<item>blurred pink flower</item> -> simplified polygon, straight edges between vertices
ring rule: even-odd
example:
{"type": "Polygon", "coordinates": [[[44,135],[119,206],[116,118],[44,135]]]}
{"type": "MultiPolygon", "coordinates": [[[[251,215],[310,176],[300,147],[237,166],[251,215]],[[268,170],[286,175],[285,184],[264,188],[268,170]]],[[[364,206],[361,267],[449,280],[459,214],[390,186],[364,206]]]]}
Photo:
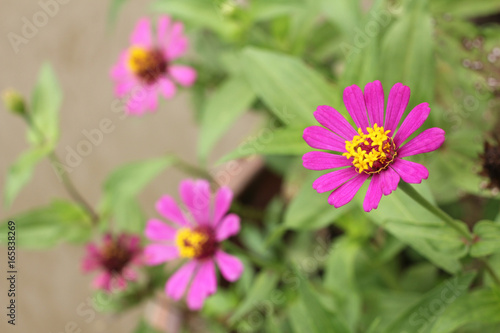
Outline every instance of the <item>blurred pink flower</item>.
{"type": "Polygon", "coordinates": [[[187,294],[187,302],[189,309],[198,310],[202,308],[205,299],[217,290],[217,278],[215,268],[216,263],[223,277],[227,280],[232,282],[238,280],[245,268],[239,259],[220,250],[220,242],[238,233],[240,228],[240,218],[234,214],[227,214],[231,204],[233,195],[232,191],[226,187],[221,187],[215,195],[212,208],[212,196],[209,183],[204,180],[193,181],[187,180],[180,183],[180,197],[190,213],[185,215],[172,197],[165,195],[156,204],[157,211],[171,223],[167,224],[157,219],[152,219],[148,221],[145,231],[146,237],[155,243],[145,246],[145,260],[148,265],[155,265],[179,258],[187,258],[188,262],[177,271],[167,282],[165,291],[168,296],[175,300],[180,300],[190,285],[187,294]]]}
{"type": "Polygon", "coordinates": [[[350,123],[336,110],[329,106],[319,106],[314,114],[317,121],[325,127],[313,126],[304,129],[303,139],[313,148],[327,150],[332,152],[313,151],[303,155],[303,167],[312,170],[326,170],[336,168],[343,168],[323,175],[314,181],[313,188],[319,193],[332,191],[327,201],[337,208],[350,202],[366,180],[371,179],[364,201],[363,208],[367,212],[378,207],[382,194],[388,195],[397,188],[400,179],[408,183],[419,183],[429,175],[427,168],[421,164],[401,159],[406,157],[433,151],[439,148],[445,140],[445,131],[439,128],[431,128],[424,131],[406,143],[404,143],[426,120],[430,112],[429,104],[425,103],[417,105],[406,117],[396,133],[397,128],[404,113],[410,98],[410,89],[398,82],[390,91],[384,122],[384,92],[380,81],[366,84],[364,94],[358,86],[354,85],[346,88],[343,95],[344,103],[358,130],[354,130],[350,123]]]}
{"type": "Polygon", "coordinates": [[[188,47],[188,41],[183,32],[184,28],[182,22],[174,22],[167,16],[161,16],[158,21],[156,34],[153,38],[153,32],[150,19],[144,18],[139,20],[131,36],[131,46],[120,55],[118,63],[112,68],[111,76],[115,83],[115,93],[119,98],[127,96],[126,110],[132,114],[142,114],[147,110],[155,111],[158,106],[158,94],[161,94],[164,98],[169,99],[175,95],[177,89],[174,81],[183,86],[191,86],[196,80],[196,72],[192,67],[171,63],[176,59],[183,55],[188,47]]]}
{"type": "Polygon", "coordinates": [[[127,285],[127,281],[133,281],[137,280],[138,275],[133,266],[140,266],[143,264],[142,257],[142,249],[140,246],[140,238],[136,236],[124,234],[114,237],[110,234],[106,234],[100,247],[93,243],[86,244],[86,255],[82,262],[82,269],[85,273],[100,269],[101,273],[92,281],[95,288],[104,290],[109,292],[115,289],[125,289],[127,285]]]}

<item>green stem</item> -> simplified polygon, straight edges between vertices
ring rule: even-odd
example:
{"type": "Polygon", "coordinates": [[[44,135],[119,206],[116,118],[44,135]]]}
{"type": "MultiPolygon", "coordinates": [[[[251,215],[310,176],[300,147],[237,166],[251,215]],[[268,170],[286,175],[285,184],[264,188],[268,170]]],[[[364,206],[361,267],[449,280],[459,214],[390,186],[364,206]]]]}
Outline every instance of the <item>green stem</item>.
{"type": "Polygon", "coordinates": [[[483,265],[485,269],[489,274],[492,278],[496,284],[500,286],[500,279],[496,273],[490,265],[486,260],[480,259],[480,261],[483,265]]]}
{"type": "Polygon", "coordinates": [[[451,227],[456,230],[466,238],[470,243],[472,240],[472,236],[465,225],[455,220],[445,212],[431,203],[426,199],[419,193],[410,185],[408,183],[402,182],[399,186],[404,192],[423,207],[436,216],[451,227]]]}
{"type": "Polygon", "coordinates": [[[182,170],[191,175],[205,179],[211,182],[214,182],[214,180],[210,174],[205,170],[196,166],[192,165],[185,161],[179,158],[176,158],[176,165],[182,170]]]}

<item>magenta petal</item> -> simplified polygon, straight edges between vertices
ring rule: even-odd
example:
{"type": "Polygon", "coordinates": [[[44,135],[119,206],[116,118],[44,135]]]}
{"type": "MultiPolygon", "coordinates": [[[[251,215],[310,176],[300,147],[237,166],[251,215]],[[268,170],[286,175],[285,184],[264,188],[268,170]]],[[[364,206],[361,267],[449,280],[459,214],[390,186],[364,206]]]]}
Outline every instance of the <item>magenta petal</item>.
{"type": "Polygon", "coordinates": [[[365,102],[364,98],[363,93],[360,88],[356,85],[352,85],[344,89],[343,97],[344,103],[351,117],[354,121],[357,127],[361,129],[366,132],[366,128],[370,126],[369,125],[365,102]]]}
{"type": "Polygon", "coordinates": [[[303,166],[308,169],[313,170],[325,170],[330,169],[347,166],[352,166],[352,162],[344,156],[340,155],[337,155],[325,152],[312,151],[307,153],[303,155],[303,166]]]}
{"type": "Polygon", "coordinates": [[[369,176],[369,175],[363,173],[357,176],[339,187],[331,193],[328,199],[328,203],[336,208],[338,208],[346,204],[352,200],[363,184],[369,176]]]}
{"type": "Polygon", "coordinates": [[[340,136],[345,140],[349,141],[358,134],[352,127],[350,123],[335,109],[329,106],[324,105],[322,106],[318,106],[315,112],[314,111],[314,116],[319,123],[332,131],[336,134],[340,136]]]}
{"type": "Polygon", "coordinates": [[[152,45],[151,23],[148,18],[141,18],[138,22],[131,36],[131,41],[130,39],[132,45],[147,48],[149,49],[152,45]]]}
{"type": "Polygon", "coordinates": [[[222,220],[216,230],[216,238],[219,242],[224,240],[238,233],[240,229],[240,217],[234,214],[229,214],[222,220]]]}
{"type": "Polygon", "coordinates": [[[157,27],[157,37],[159,45],[168,45],[168,41],[167,39],[169,35],[168,35],[170,24],[170,17],[166,15],[162,15],[158,20],[157,27]]]}
{"type": "Polygon", "coordinates": [[[116,289],[121,290],[125,290],[127,286],[127,282],[123,276],[119,275],[115,277],[114,282],[113,284],[116,289]]]}
{"type": "Polygon", "coordinates": [[[97,289],[101,289],[107,291],[111,291],[111,281],[112,277],[110,273],[106,271],[98,275],[93,281],[93,287],[97,289]]]}
{"type": "Polygon", "coordinates": [[[87,273],[96,269],[100,267],[100,261],[98,257],[88,256],[83,259],[81,264],[81,268],[83,272],[87,273]]]}
{"type": "Polygon", "coordinates": [[[166,78],[161,78],[158,82],[158,88],[160,92],[165,99],[169,99],[173,97],[176,93],[177,89],[175,85],[170,79],[166,78]]]}
{"type": "Polygon", "coordinates": [[[144,259],[146,264],[151,265],[157,265],[161,263],[175,259],[179,258],[179,253],[177,247],[172,245],[151,244],[144,247],[144,259]]]}
{"type": "Polygon", "coordinates": [[[397,189],[397,187],[399,183],[400,177],[393,169],[389,167],[388,169],[384,170],[380,173],[380,185],[382,192],[384,195],[388,195],[397,189]]]}
{"type": "Polygon", "coordinates": [[[403,122],[396,134],[393,138],[396,145],[398,147],[409,137],[424,123],[428,116],[430,112],[430,108],[428,103],[421,103],[414,108],[408,115],[403,122]]]}
{"type": "Polygon", "coordinates": [[[322,193],[333,190],[355,177],[359,174],[353,166],[348,168],[342,169],[331,172],[321,176],[314,181],[312,186],[318,193],[322,193]]]}
{"type": "Polygon", "coordinates": [[[181,299],[186,289],[187,285],[188,285],[195,270],[198,265],[198,262],[194,260],[189,262],[180,268],[175,274],[171,276],[167,282],[165,290],[166,295],[177,301],[181,299]]]}
{"type": "Polygon", "coordinates": [[[199,180],[195,181],[189,180],[183,180],[180,185],[180,193],[182,200],[195,220],[200,225],[210,224],[210,200],[211,202],[210,186],[209,182],[205,180],[199,180]]]}
{"type": "Polygon", "coordinates": [[[401,159],[397,159],[391,166],[400,176],[402,180],[406,182],[415,184],[420,183],[424,179],[428,179],[429,173],[426,167],[418,163],[401,159]]]}
{"type": "Polygon", "coordinates": [[[242,273],[244,269],[244,267],[240,260],[236,257],[228,254],[220,250],[218,250],[215,255],[215,259],[218,266],[222,274],[225,279],[231,282],[238,280],[242,273]]]}
{"type": "Polygon", "coordinates": [[[176,223],[182,227],[188,227],[189,223],[186,219],[183,213],[175,201],[172,197],[168,195],[163,195],[156,203],[156,209],[162,216],[171,221],[176,223]]]}
{"type": "Polygon", "coordinates": [[[228,211],[232,202],[233,197],[233,193],[231,189],[226,186],[222,186],[224,187],[219,188],[216,194],[215,198],[215,202],[214,215],[212,223],[216,226],[228,211]]]}
{"type": "Polygon", "coordinates": [[[216,279],[215,266],[212,260],[205,260],[200,266],[195,276],[191,285],[188,293],[187,300],[188,307],[192,310],[200,310],[202,307],[206,298],[215,292],[217,288],[217,283],[216,279]]]}
{"type": "Polygon", "coordinates": [[[431,128],[424,131],[404,145],[398,150],[398,157],[403,158],[401,157],[411,156],[419,154],[433,151],[437,149],[444,143],[445,137],[445,131],[439,128],[431,128]]]}
{"type": "Polygon", "coordinates": [[[339,136],[327,129],[319,126],[311,126],[304,129],[303,138],[309,146],[313,148],[320,149],[330,150],[338,152],[346,152],[345,145],[345,140],[339,136]]]}
{"type": "Polygon", "coordinates": [[[406,108],[408,104],[410,97],[410,91],[409,87],[405,86],[400,83],[396,83],[392,88],[390,92],[388,102],[384,130],[391,130],[391,136],[393,136],[395,131],[406,108]]]}
{"type": "Polygon", "coordinates": [[[178,22],[173,24],[172,28],[168,37],[168,43],[164,45],[163,49],[165,54],[170,61],[177,58],[184,54],[187,50],[189,46],[188,39],[184,35],[183,30],[184,32],[184,27],[182,23],[178,22]]]}
{"type": "Polygon", "coordinates": [[[376,209],[378,206],[382,196],[382,192],[380,182],[380,175],[378,174],[374,174],[371,180],[364,200],[363,205],[364,210],[367,212],[371,211],[372,209],[376,209]]]}
{"type": "Polygon", "coordinates": [[[157,219],[150,219],[147,223],[145,230],[145,236],[149,239],[155,241],[171,241],[175,239],[177,230],[174,228],[157,219]]]}
{"type": "Polygon", "coordinates": [[[186,87],[193,85],[195,81],[197,76],[197,72],[192,68],[188,66],[174,65],[172,66],[171,66],[169,70],[169,74],[178,82],[183,86],[188,86],[186,87]]]}
{"type": "Polygon", "coordinates": [[[132,77],[126,77],[120,80],[121,81],[116,82],[114,91],[116,96],[121,97],[122,97],[130,93],[138,83],[136,79],[132,77]]]}
{"type": "Polygon", "coordinates": [[[366,84],[364,92],[364,97],[367,110],[370,121],[372,128],[376,124],[379,126],[383,126],[384,122],[384,91],[380,81],[375,81],[370,83],[366,84]]]}
{"type": "Polygon", "coordinates": [[[153,111],[157,109],[158,107],[158,96],[156,91],[149,91],[146,97],[145,104],[147,109],[153,111]]]}

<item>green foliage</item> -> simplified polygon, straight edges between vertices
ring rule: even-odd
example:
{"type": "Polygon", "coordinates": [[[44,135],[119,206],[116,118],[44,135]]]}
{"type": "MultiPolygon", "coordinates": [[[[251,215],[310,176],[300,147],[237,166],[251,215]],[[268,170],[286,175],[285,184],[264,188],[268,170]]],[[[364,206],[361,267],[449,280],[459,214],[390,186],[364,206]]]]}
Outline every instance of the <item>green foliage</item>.
{"type": "Polygon", "coordinates": [[[479,238],[471,247],[471,251],[470,255],[473,257],[483,257],[500,251],[500,224],[493,222],[484,220],[478,222],[474,227],[474,234],[479,238]]]}
{"type": "MultiPolygon", "coordinates": [[[[11,218],[16,224],[16,237],[17,245],[22,248],[33,249],[43,249],[52,247],[62,242],[81,243],[87,242],[91,235],[91,225],[89,217],[81,207],[73,203],[67,201],[57,200],[47,206],[35,209],[15,216],[11,218]]],[[[6,219],[1,225],[2,234],[7,235],[8,228],[6,219]]],[[[0,242],[7,243],[7,237],[3,237],[0,242]]]]}

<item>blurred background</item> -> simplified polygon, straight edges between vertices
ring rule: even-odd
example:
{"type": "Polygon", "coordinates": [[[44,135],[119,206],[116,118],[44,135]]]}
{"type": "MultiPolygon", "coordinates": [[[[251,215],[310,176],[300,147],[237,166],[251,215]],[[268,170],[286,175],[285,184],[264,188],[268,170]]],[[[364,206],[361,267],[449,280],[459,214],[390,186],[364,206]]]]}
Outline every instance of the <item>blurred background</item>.
{"type": "MultiPolygon", "coordinates": [[[[54,68],[63,90],[64,96],[60,117],[61,137],[57,150],[58,155],[64,159],[68,148],[75,149],[78,142],[86,138],[82,132],[98,128],[100,121],[106,118],[111,120],[114,128],[73,171],[70,176],[85,198],[94,206],[100,199],[102,182],[113,169],[125,163],[158,156],[167,152],[175,152],[188,161],[195,162],[197,131],[186,93],[179,93],[173,100],[161,102],[160,110],[143,116],[120,119],[118,113],[113,113],[113,86],[108,74],[120,52],[128,46],[129,36],[138,18],[147,14],[144,1],[128,1],[118,17],[114,28],[107,25],[109,1],[90,0],[86,1],[71,0],[60,5],[56,14],[25,44],[20,44],[17,54],[8,39],[10,31],[21,36],[25,17],[30,20],[42,9],[37,1],[4,0],[0,2],[1,39],[0,44],[0,90],[15,88],[28,97],[35,84],[40,67],[45,62],[50,62],[54,68]]],[[[80,316],[76,309],[92,295],[89,285],[95,274],[83,275],[80,270],[80,261],[84,254],[84,248],[67,245],[62,245],[48,251],[33,251],[19,250],[17,257],[18,265],[17,324],[15,328],[7,324],[2,311],[1,331],[57,333],[72,332],[129,332],[133,330],[144,307],[115,316],[98,314],[90,323],[85,321],[90,316],[80,316]],[[72,327],[71,321],[77,324],[77,328],[72,327]]],[[[10,209],[0,208],[0,221],[20,212],[47,204],[55,198],[68,198],[51,165],[46,160],[37,167],[31,182],[20,194],[10,209]]],[[[8,166],[28,147],[25,137],[26,126],[21,118],[13,116],[0,105],[0,182],[3,189],[8,166]]],[[[185,176],[175,169],[171,169],[146,189],[140,199],[148,215],[154,216],[154,203],[164,192],[176,196],[178,181],[185,176]]],[[[235,148],[260,120],[253,114],[247,114],[240,119],[215,151],[214,158],[235,148]]],[[[2,293],[0,307],[7,303],[7,281],[1,277],[0,289],[2,293]]],[[[5,271],[5,248],[2,247],[1,272],[5,271]]],[[[91,309],[88,305],[79,309],[91,309]]]]}

